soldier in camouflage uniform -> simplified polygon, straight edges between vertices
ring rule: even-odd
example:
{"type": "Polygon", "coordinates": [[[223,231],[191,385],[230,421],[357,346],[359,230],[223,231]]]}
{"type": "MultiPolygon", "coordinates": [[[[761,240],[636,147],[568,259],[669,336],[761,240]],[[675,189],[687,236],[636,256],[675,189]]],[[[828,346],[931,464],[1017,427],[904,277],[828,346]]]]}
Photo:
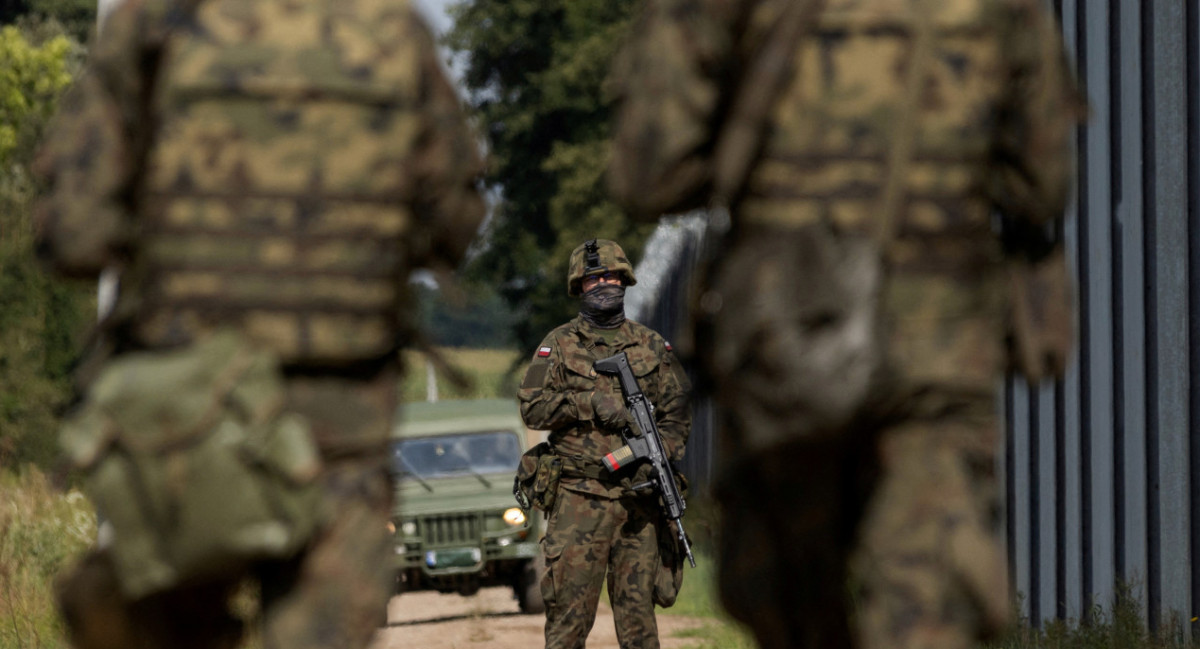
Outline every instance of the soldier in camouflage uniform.
{"type": "MultiPolygon", "coordinates": [[[[715,196],[728,206],[729,229],[697,299],[697,354],[723,413],[717,494],[724,513],[719,582],[723,603],[734,616],[750,625],[763,647],[959,648],[969,646],[1007,622],[1010,603],[996,517],[994,390],[1006,360],[1002,342],[1007,296],[1002,277],[1007,251],[1032,254],[1062,217],[1072,168],[1070,137],[1084,110],[1068,72],[1054,19],[1037,0],[811,0],[784,49],[770,46],[792,0],[651,0],[615,73],[623,97],[609,179],[616,198],[638,219],[707,206],[715,196]],[[882,243],[884,282],[876,300],[886,343],[889,400],[826,436],[796,433],[802,399],[813,403],[813,389],[797,387],[794,369],[807,361],[797,342],[822,326],[822,318],[801,318],[795,305],[828,288],[808,285],[810,263],[845,242],[875,237],[882,243]],[[743,121],[760,86],[736,84],[781,64],[780,82],[756,121],[743,121]],[[1008,250],[995,235],[993,216],[998,209],[1006,223],[1008,250]],[[724,154],[749,151],[746,164],[724,154]],[[739,339],[712,335],[714,331],[742,333],[739,339]]],[[[815,397],[837,398],[835,385],[815,397]]]]}
{"type": "MultiPolygon", "coordinates": [[[[393,493],[384,450],[398,401],[399,347],[406,342],[412,306],[405,288],[413,268],[454,269],[472,240],[485,209],[475,183],[481,168],[478,146],[438,60],[433,38],[407,0],[127,0],[109,16],[83,76],[65,99],[37,164],[47,186],[34,214],[39,250],[56,272],[90,278],[108,266],[120,267],[123,286],[118,304],[101,329],[118,359],[130,352],[178,349],[231,327],[280,358],[288,410],[306,417],[323,458],[317,532],[298,557],[263,567],[264,640],[267,647],[362,647],[382,620],[391,588],[389,518],[393,493]]],[[[117,593],[110,563],[101,551],[63,580],[62,603],[73,640],[80,647],[210,647],[236,644],[239,632],[228,612],[227,596],[240,575],[221,583],[186,586],[133,602],[117,593]]]]}
{"type": "Polygon", "coordinates": [[[625,445],[621,431],[630,421],[617,378],[595,372],[593,362],[624,351],[643,391],[655,408],[655,418],[671,461],[682,459],[690,430],[689,383],[668,343],[657,333],[624,317],[624,288],[636,284],[632,266],[620,247],[612,241],[597,240],[595,264],[586,264],[585,243],[571,253],[568,275],[568,295],[582,297],[580,315],[549,333],[536,350],[518,393],[522,417],[529,428],[549,431],[549,445],[564,462],[543,545],[546,567],[541,589],[547,608],[545,635],[547,649],[582,649],[593,625],[605,575],[620,646],[627,649],[652,649],[659,646],[654,605],[665,605],[654,589],[663,563],[659,545],[675,542],[654,494],[633,491],[631,487],[646,481],[649,469],[636,466],[609,474],[601,458],[625,445]]]}

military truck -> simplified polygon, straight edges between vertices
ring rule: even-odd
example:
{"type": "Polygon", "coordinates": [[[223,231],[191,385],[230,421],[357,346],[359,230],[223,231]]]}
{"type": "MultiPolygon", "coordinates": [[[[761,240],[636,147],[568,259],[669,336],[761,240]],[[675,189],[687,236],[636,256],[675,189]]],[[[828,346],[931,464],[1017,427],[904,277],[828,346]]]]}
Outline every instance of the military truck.
{"type": "Polygon", "coordinates": [[[409,403],[402,406],[390,447],[391,465],[397,484],[396,506],[390,526],[394,539],[397,594],[413,590],[472,595],[482,587],[510,586],[523,613],[542,613],[544,608],[539,586],[544,567],[539,541],[542,534],[541,514],[520,509],[512,494],[513,479],[522,452],[541,438],[523,425],[515,400],[497,399],[409,403]]]}

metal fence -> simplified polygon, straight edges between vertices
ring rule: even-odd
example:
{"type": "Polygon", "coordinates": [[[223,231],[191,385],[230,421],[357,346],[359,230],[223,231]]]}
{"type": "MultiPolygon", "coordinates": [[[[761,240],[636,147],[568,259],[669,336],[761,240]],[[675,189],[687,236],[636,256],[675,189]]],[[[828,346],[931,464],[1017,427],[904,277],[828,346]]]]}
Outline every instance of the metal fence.
{"type": "MultiPolygon", "coordinates": [[[[690,286],[701,255],[706,229],[706,218],[699,214],[666,219],[647,242],[642,260],[635,269],[640,283],[628,290],[626,301],[629,316],[659,332],[676,345],[683,344],[686,359],[688,329],[687,320],[690,286]]],[[[712,481],[714,465],[713,448],[714,412],[711,401],[704,395],[697,393],[692,402],[693,425],[684,460],[680,464],[680,468],[691,482],[695,491],[705,490],[712,481]]],[[[689,374],[696,375],[689,366],[689,374]]]]}
{"type": "Polygon", "coordinates": [[[1109,607],[1119,583],[1129,586],[1144,608],[1151,628],[1177,613],[1186,624],[1200,602],[1200,574],[1193,559],[1200,541],[1200,483],[1190,477],[1200,465],[1200,444],[1194,444],[1200,404],[1200,384],[1189,379],[1200,365],[1200,257],[1200,224],[1194,224],[1200,198],[1200,16],[1196,0],[1063,0],[1054,3],[1091,105],[1090,121],[1078,136],[1079,180],[1074,211],[1064,231],[1078,281],[1079,344],[1073,367],[1064,381],[1034,388],[1009,381],[1003,405],[1008,424],[1005,452],[1007,536],[1012,578],[1023,598],[1023,610],[1035,623],[1050,618],[1078,619],[1095,607],[1109,607]]]}

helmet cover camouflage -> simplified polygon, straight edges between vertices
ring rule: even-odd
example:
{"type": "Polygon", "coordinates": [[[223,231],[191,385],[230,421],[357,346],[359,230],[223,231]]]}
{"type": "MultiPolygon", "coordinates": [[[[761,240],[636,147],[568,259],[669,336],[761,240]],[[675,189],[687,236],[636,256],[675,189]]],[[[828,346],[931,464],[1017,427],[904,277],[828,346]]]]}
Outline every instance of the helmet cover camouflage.
{"type": "Polygon", "coordinates": [[[610,272],[619,272],[623,286],[632,286],[637,283],[633,267],[621,247],[615,241],[600,239],[591,239],[575,248],[570,255],[568,273],[568,296],[578,296],[582,294],[582,281],[585,276],[610,272]]]}

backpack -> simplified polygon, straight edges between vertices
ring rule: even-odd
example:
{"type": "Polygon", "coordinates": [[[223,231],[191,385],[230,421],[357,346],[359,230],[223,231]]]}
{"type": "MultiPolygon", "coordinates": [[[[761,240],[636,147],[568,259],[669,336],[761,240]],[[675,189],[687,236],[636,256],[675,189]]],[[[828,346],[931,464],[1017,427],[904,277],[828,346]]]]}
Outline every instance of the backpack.
{"type": "Polygon", "coordinates": [[[240,574],[256,560],[288,557],[304,546],[316,528],[317,478],[321,465],[317,448],[305,419],[283,411],[284,385],[275,357],[260,346],[253,346],[238,333],[226,330],[180,350],[125,353],[107,365],[91,384],[82,403],[61,427],[60,443],[74,467],[84,472],[84,487],[102,517],[113,529],[110,551],[122,592],[133,600],[186,583],[240,574]]]}

